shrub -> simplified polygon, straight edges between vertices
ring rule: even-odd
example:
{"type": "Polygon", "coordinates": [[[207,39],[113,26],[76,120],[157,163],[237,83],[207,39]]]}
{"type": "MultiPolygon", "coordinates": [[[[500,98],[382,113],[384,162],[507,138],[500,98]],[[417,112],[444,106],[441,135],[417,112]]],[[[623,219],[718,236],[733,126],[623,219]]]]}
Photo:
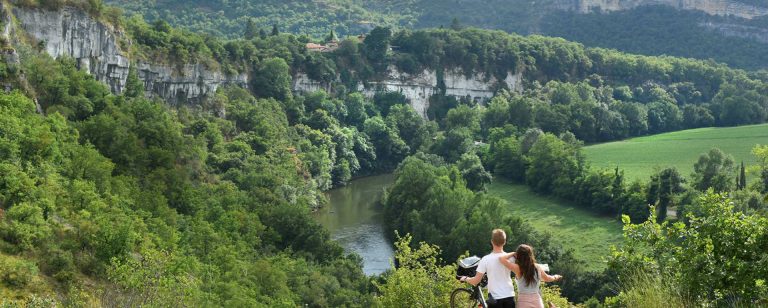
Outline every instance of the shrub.
{"type": "Polygon", "coordinates": [[[9,286],[17,288],[22,288],[28,285],[37,274],[39,271],[37,267],[34,263],[10,257],[5,257],[0,260],[0,281],[9,286]]]}
{"type": "Polygon", "coordinates": [[[23,250],[28,250],[33,248],[35,244],[39,244],[41,241],[50,236],[51,231],[47,223],[44,218],[42,209],[34,205],[27,203],[22,203],[12,207],[6,212],[4,221],[0,222],[0,235],[10,242],[16,244],[23,250]]]}

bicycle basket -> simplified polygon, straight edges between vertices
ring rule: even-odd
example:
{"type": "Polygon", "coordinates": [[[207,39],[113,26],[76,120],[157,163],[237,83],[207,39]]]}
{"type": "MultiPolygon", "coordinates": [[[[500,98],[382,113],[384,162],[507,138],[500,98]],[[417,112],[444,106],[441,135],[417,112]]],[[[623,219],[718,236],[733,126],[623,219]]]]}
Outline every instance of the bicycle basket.
{"type": "Polygon", "coordinates": [[[481,259],[476,256],[472,256],[463,259],[458,262],[457,276],[462,276],[475,277],[477,268],[481,259]]]}

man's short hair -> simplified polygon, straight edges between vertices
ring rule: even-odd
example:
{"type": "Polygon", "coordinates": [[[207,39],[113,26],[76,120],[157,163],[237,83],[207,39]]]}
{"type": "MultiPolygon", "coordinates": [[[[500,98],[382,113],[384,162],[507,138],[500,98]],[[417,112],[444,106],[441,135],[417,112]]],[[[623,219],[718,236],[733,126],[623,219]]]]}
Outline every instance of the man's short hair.
{"type": "Polygon", "coordinates": [[[506,242],[506,234],[504,230],[500,229],[494,229],[492,232],[492,243],[497,246],[503,246],[506,242]]]}

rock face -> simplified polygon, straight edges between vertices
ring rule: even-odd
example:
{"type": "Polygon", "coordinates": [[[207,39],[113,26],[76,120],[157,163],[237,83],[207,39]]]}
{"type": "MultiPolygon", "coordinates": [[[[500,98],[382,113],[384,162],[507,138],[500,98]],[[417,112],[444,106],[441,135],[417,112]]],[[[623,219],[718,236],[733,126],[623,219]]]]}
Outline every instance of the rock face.
{"type": "Polygon", "coordinates": [[[571,10],[577,11],[583,13],[588,13],[597,10],[606,12],[632,9],[640,6],[649,5],[665,5],[687,10],[697,10],[705,12],[712,15],[718,15],[725,16],[730,15],[749,19],[761,16],[768,15],[768,3],[761,7],[747,4],[734,0],[562,0],[563,3],[572,3],[571,10]]]}
{"type": "MultiPolygon", "coordinates": [[[[357,90],[369,97],[380,91],[391,92],[400,92],[408,99],[413,107],[422,117],[427,118],[427,111],[429,107],[429,98],[440,91],[438,87],[438,75],[436,71],[427,70],[413,75],[401,72],[390,66],[386,77],[369,83],[369,88],[359,85],[357,90]]],[[[475,74],[469,77],[458,71],[444,71],[443,79],[445,86],[445,95],[461,98],[468,98],[480,102],[491,99],[495,93],[495,88],[502,86],[513,91],[522,91],[522,73],[515,74],[509,73],[504,80],[497,80],[493,78],[486,78],[480,74],[475,74]]],[[[294,79],[293,91],[306,93],[316,91],[321,89],[330,92],[329,86],[310,79],[304,74],[298,74],[294,79]]]]}
{"type": "Polygon", "coordinates": [[[731,23],[722,23],[707,22],[699,24],[706,28],[714,30],[727,36],[732,36],[750,39],[764,43],[768,43],[768,29],[731,23]]]}
{"type": "MultiPolygon", "coordinates": [[[[80,9],[66,7],[58,11],[35,9],[21,7],[12,9],[21,28],[33,38],[44,45],[44,49],[54,58],[65,56],[75,58],[80,69],[85,69],[97,79],[107,84],[113,93],[121,93],[125,88],[131,61],[127,53],[122,50],[119,43],[122,41],[131,44],[125,35],[116,29],[95,19],[80,9]]],[[[143,61],[135,61],[139,78],[143,81],[148,96],[155,95],[172,104],[199,103],[209,94],[214,93],[219,86],[226,84],[248,85],[247,75],[227,76],[215,70],[208,69],[203,64],[186,64],[180,67],[143,61]]]]}

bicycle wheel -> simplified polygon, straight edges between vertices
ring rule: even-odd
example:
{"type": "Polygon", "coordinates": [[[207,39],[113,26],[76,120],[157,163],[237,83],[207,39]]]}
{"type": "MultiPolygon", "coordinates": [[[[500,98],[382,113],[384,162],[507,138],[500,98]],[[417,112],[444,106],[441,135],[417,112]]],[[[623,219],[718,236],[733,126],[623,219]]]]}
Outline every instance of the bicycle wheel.
{"type": "Polygon", "coordinates": [[[451,294],[450,304],[452,308],[477,308],[479,305],[479,301],[472,296],[474,295],[472,290],[461,288],[459,288],[454,290],[451,294]]]}

